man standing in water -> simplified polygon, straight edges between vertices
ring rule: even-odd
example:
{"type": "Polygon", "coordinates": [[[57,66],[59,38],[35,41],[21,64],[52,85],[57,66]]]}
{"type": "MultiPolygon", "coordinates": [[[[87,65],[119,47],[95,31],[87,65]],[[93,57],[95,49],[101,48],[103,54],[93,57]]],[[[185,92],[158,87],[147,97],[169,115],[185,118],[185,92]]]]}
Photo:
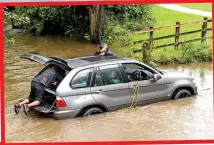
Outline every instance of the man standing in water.
{"type": "Polygon", "coordinates": [[[32,107],[40,105],[41,102],[44,95],[44,89],[49,87],[56,79],[58,74],[58,68],[55,66],[52,67],[47,69],[40,74],[36,75],[36,77],[34,77],[31,83],[31,91],[29,97],[23,101],[14,105],[14,110],[16,114],[18,114],[21,107],[23,105],[24,110],[26,115],[28,115],[29,108],[32,107]]]}
{"type": "Polygon", "coordinates": [[[95,52],[94,55],[95,56],[99,55],[100,56],[113,56],[114,55],[112,51],[110,50],[109,49],[107,44],[106,43],[102,43],[100,46],[100,50],[95,52]]]}

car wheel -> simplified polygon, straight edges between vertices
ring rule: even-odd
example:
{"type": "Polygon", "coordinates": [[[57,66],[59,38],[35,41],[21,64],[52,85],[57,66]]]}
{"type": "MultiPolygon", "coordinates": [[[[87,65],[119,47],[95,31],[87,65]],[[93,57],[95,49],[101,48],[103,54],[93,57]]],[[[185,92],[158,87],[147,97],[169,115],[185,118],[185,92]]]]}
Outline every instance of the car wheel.
{"type": "Polygon", "coordinates": [[[184,98],[191,97],[192,94],[190,93],[191,92],[185,89],[181,89],[183,90],[179,90],[175,93],[174,98],[175,99],[180,99],[184,98]]]}
{"type": "Polygon", "coordinates": [[[101,108],[94,107],[92,108],[90,108],[84,111],[81,116],[84,117],[86,117],[94,115],[103,113],[103,110],[99,109],[101,108]]]}

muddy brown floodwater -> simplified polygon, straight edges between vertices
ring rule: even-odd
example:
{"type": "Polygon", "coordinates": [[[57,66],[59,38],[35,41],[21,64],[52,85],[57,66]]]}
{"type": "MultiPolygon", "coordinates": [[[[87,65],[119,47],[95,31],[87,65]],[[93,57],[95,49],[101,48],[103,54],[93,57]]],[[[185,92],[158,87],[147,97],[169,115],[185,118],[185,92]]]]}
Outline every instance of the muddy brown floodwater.
{"type": "MultiPolygon", "coordinates": [[[[93,45],[86,41],[72,41],[65,38],[61,38],[53,37],[49,38],[17,35],[19,36],[15,36],[16,41],[16,45],[5,45],[4,55],[5,63],[5,96],[6,138],[6,142],[54,142],[63,141],[67,142],[86,141],[101,141],[134,140],[155,140],[178,139],[214,139],[213,108],[213,80],[212,63],[200,63],[184,65],[176,65],[160,66],[161,69],[172,69],[183,72],[195,78],[198,86],[199,94],[196,96],[179,100],[173,100],[156,103],[140,107],[123,109],[117,111],[89,117],[85,118],[78,118],[62,120],[55,120],[50,118],[46,118],[37,114],[30,114],[29,116],[25,116],[22,110],[18,116],[13,111],[13,104],[17,102],[19,99],[27,97],[30,90],[30,82],[32,78],[43,67],[39,64],[20,59],[20,55],[27,52],[35,51],[39,52],[43,55],[55,56],[65,58],[83,55],[90,55],[97,49],[95,45],[93,45]]],[[[116,49],[113,49],[117,55],[120,55],[116,49]]]]}

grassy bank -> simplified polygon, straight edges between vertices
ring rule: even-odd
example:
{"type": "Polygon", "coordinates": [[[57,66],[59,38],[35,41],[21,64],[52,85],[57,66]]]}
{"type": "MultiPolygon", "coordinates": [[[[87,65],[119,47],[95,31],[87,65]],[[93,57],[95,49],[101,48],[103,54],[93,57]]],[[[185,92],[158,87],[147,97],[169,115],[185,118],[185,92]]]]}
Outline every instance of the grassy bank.
{"type": "Polygon", "coordinates": [[[173,48],[158,49],[151,54],[151,62],[154,62],[160,64],[172,64],[176,63],[183,64],[195,62],[207,62],[212,60],[212,55],[211,42],[209,41],[207,42],[202,44],[199,42],[191,43],[187,43],[183,45],[182,44],[178,50],[176,50],[173,48]]]}
{"type": "MultiPolygon", "coordinates": [[[[200,44],[200,41],[195,43],[190,43],[180,47],[178,50],[175,50],[173,46],[172,47],[168,47],[156,49],[153,50],[151,54],[151,59],[149,59],[153,62],[164,64],[177,63],[187,63],[197,61],[210,61],[212,57],[211,50],[211,41],[207,39],[207,43],[203,44],[200,44]],[[201,59],[199,54],[197,57],[193,55],[191,59],[191,53],[199,51],[200,50],[201,54],[201,59]],[[185,49],[186,50],[187,46],[191,50],[183,57],[182,58],[185,49]],[[206,48],[202,53],[201,49],[204,49],[202,48],[206,48]],[[188,58],[186,57],[188,54],[188,58]]],[[[155,18],[156,22],[154,27],[157,27],[173,25],[178,21],[181,23],[184,23],[194,21],[202,20],[204,17],[191,14],[188,14],[170,10],[160,7],[156,5],[153,5],[152,10],[153,17],[155,18]]],[[[137,59],[142,60],[142,54],[140,53],[136,54],[132,54],[131,52],[134,48],[135,49],[141,48],[142,44],[133,45],[133,41],[147,39],[149,38],[149,33],[144,33],[146,34],[133,35],[131,40],[128,41],[130,41],[130,45],[122,48],[129,57],[133,57],[137,59]]],[[[184,32],[194,30],[201,29],[202,25],[202,23],[198,23],[200,24],[194,24],[182,26],[181,25],[180,32],[184,32]]],[[[175,28],[170,28],[165,30],[155,31],[154,33],[154,37],[159,37],[168,35],[176,33],[175,32],[175,28]]],[[[180,36],[180,41],[188,40],[201,37],[201,32],[194,34],[189,34],[184,36],[180,36]]],[[[153,45],[161,45],[165,44],[172,43],[175,41],[173,37],[167,39],[155,41],[153,45]]],[[[211,31],[207,33],[207,37],[212,35],[211,31]]],[[[208,28],[212,27],[212,23],[208,23],[208,28]]]]}

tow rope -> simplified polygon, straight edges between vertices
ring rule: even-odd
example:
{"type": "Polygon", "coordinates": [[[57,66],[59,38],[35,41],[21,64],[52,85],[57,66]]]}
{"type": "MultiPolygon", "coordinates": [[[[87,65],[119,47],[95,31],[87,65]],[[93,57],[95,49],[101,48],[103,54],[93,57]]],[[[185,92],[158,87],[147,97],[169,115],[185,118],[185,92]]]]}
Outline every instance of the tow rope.
{"type": "Polygon", "coordinates": [[[136,106],[138,101],[139,95],[138,97],[139,87],[138,81],[135,81],[136,86],[133,88],[134,92],[132,96],[131,94],[132,102],[130,108],[132,108],[136,106]]]}

